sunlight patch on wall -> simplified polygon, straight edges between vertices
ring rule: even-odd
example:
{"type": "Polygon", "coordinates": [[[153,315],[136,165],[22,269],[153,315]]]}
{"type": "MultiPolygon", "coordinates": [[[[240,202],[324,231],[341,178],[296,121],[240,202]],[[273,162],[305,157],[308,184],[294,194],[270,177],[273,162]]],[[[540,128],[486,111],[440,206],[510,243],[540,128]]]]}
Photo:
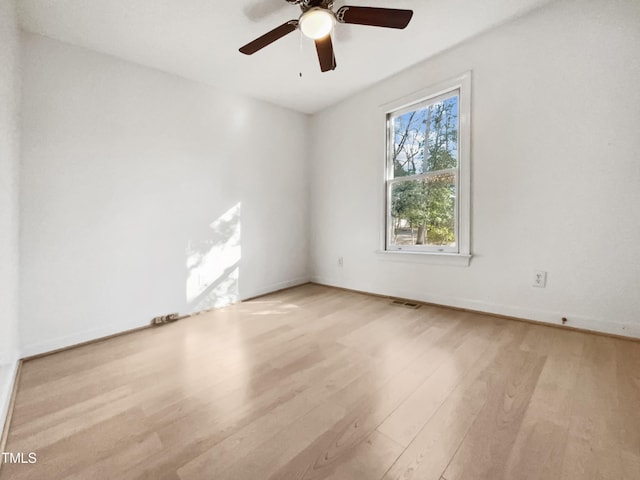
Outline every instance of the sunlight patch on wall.
{"type": "Polygon", "coordinates": [[[186,299],[192,311],[197,311],[224,306],[239,301],[239,264],[241,257],[241,203],[238,203],[210,224],[208,238],[189,241],[186,248],[188,273],[186,284],[186,299]]]}

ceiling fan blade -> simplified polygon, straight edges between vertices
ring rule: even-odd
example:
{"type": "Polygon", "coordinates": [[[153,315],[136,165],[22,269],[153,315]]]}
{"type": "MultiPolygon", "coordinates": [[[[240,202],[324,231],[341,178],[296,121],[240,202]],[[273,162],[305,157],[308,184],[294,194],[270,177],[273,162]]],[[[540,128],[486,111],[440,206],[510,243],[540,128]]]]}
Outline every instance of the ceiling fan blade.
{"type": "Polygon", "coordinates": [[[296,30],[298,26],[298,20],[291,20],[274,29],[240,48],[239,51],[244,54],[251,55],[290,33],[296,30]]]}
{"type": "Polygon", "coordinates": [[[331,70],[335,70],[336,66],[337,66],[335,58],[334,53],[331,37],[331,35],[327,35],[326,37],[316,40],[315,41],[316,48],[321,69],[322,72],[326,72],[331,70]]]}
{"type": "Polygon", "coordinates": [[[408,25],[413,15],[413,10],[407,10],[370,7],[343,6],[336,13],[337,20],[342,23],[363,25],[392,28],[403,29],[408,25]]]}

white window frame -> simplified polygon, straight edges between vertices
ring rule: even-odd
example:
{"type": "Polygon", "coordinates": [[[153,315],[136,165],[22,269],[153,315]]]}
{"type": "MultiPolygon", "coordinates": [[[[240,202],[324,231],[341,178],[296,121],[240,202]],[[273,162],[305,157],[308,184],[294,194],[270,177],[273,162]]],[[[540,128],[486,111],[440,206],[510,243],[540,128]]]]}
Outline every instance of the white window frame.
{"type": "MultiPolygon", "coordinates": [[[[471,91],[471,72],[467,72],[458,77],[429,87],[381,106],[384,116],[385,127],[384,182],[383,212],[380,247],[379,252],[392,259],[407,260],[412,261],[416,259],[434,261],[433,263],[452,263],[460,265],[468,265],[471,257],[470,248],[470,220],[471,198],[470,183],[471,91]],[[453,94],[459,95],[458,113],[459,117],[458,148],[458,167],[450,170],[456,173],[456,247],[417,245],[391,245],[391,220],[390,215],[391,185],[403,180],[393,178],[393,166],[391,160],[393,143],[391,117],[421,108],[453,94]]],[[[434,173],[427,173],[410,176],[415,180],[431,176],[434,173]]]]}

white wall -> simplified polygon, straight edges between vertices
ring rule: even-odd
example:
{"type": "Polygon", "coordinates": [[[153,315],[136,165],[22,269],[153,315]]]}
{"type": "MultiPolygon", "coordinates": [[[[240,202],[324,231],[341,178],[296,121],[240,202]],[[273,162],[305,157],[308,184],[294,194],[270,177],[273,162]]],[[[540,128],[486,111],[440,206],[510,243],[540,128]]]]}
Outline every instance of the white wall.
{"type": "Polygon", "coordinates": [[[308,227],[307,116],[247,98],[224,94],[210,87],[31,34],[22,35],[24,77],[22,110],[23,146],[21,185],[21,339],[25,356],[147,324],[155,316],[173,312],[188,313],[308,280],[308,227]]]}
{"type": "Polygon", "coordinates": [[[18,357],[18,337],[18,223],[19,209],[18,204],[19,140],[19,110],[20,86],[19,33],[14,0],[0,0],[0,431],[3,426],[18,357]]]}
{"type": "Polygon", "coordinates": [[[313,117],[312,203],[312,269],[316,282],[556,323],[565,315],[572,326],[640,337],[640,88],[640,2],[634,1],[561,1],[463,44],[375,86],[313,117]],[[472,70],[472,259],[469,268],[388,261],[373,252],[379,248],[382,154],[384,150],[383,119],[379,106],[467,71],[472,70]],[[549,272],[547,289],[531,287],[535,268],[549,272]],[[338,268],[337,257],[344,256],[344,268],[338,268]]]}

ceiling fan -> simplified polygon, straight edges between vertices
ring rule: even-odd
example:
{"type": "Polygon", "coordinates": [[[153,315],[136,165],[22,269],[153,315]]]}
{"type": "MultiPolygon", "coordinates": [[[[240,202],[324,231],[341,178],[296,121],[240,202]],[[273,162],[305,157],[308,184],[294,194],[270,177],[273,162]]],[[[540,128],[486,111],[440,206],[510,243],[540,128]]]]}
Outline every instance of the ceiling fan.
{"type": "Polygon", "coordinates": [[[322,72],[334,70],[337,66],[333,49],[331,34],[336,23],[355,24],[400,29],[404,29],[409,23],[413,15],[413,11],[409,10],[369,7],[342,6],[335,13],[332,9],[334,0],[285,0],[290,4],[300,6],[302,13],[298,19],[291,20],[274,29],[240,48],[240,52],[247,55],[251,55],[299,28],[305,36],[315,41],[320,67],[322,72]]]}

